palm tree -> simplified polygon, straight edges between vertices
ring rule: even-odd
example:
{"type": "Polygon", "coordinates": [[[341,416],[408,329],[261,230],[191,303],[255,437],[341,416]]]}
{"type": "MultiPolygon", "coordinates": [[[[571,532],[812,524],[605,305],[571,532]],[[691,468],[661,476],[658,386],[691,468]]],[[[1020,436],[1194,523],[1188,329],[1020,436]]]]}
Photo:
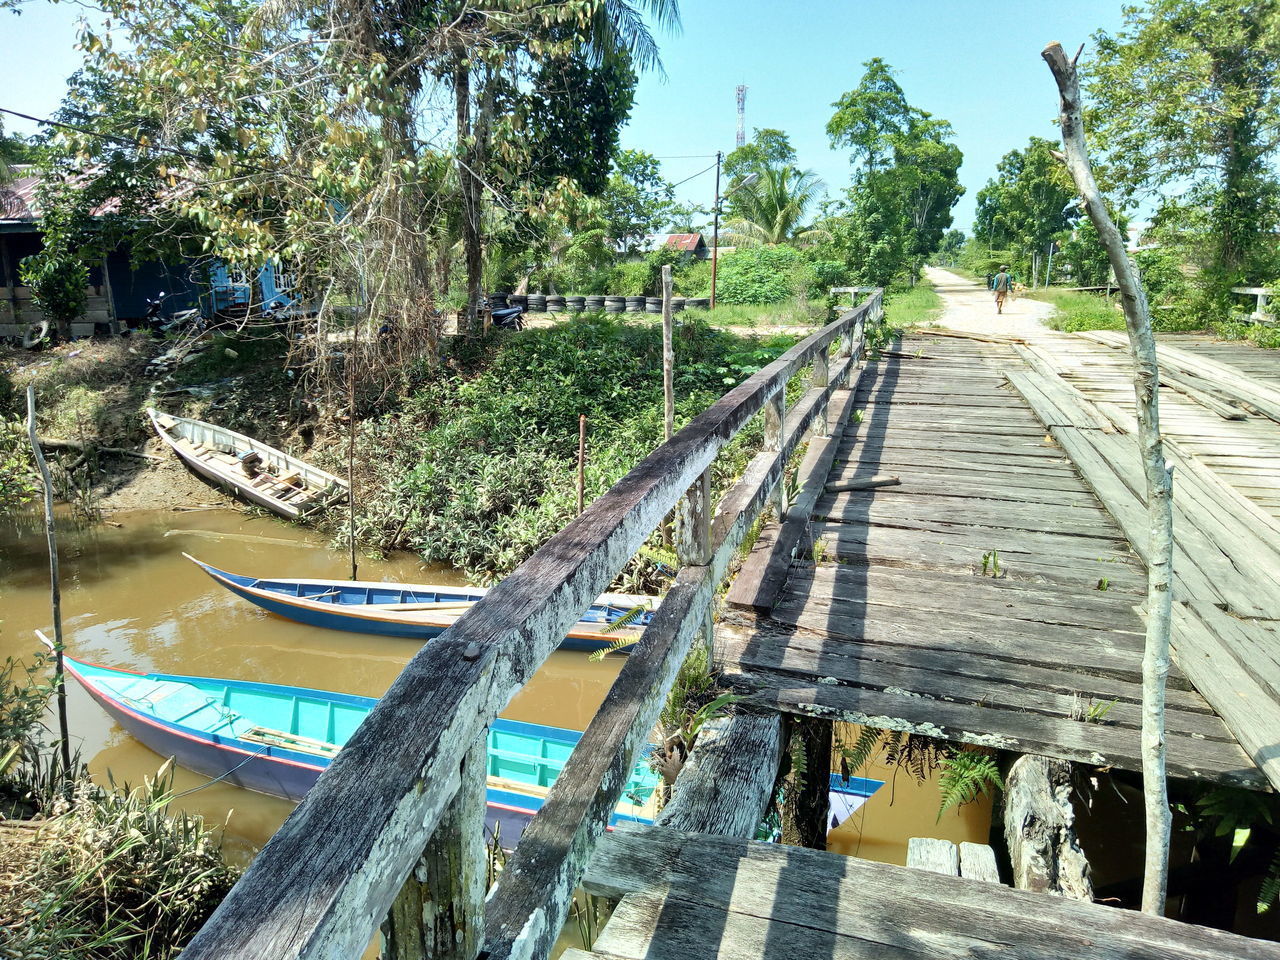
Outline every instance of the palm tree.
{"type": "Polygon", "coordinates": [[[825,230],[806,227],[803,223],[807,209],[825,190],[825,183],[811,170],[800,170],[792,165],[762,166],[756,170],[760,177],[752,184],[738,191],[734,197],[735,217],[726,222],[726,227],[734,232],[735,242],[744,246],[764,244],[773,245],[786,243],[805,244],[815,242],[829,236],[825,230]]]}

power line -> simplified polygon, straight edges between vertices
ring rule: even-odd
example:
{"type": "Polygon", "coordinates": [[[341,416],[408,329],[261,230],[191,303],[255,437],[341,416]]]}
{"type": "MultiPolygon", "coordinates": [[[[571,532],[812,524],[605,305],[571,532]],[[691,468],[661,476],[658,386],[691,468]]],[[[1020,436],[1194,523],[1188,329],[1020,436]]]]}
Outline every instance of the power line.
{"type": "Polygon", "coordinates": [[[715,168],[718,164],[712,164],[706,168],[672,185],[672,189],[681,185],[715,168]]]}

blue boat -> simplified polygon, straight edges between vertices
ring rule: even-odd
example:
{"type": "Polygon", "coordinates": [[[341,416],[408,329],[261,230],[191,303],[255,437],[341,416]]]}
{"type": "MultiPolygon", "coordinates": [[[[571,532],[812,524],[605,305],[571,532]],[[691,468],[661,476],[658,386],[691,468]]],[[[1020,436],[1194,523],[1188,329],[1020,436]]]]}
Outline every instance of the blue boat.
{"type": "MultiPolygon", "coordinates": [[[[65,669],[107,713],[147,747],[187,769],[255,791],[299,802],[377,702],[374,698],[266,683],[163,674],[145,674],[97,665],[64,656],[65,669]]],[[[487,823],[491,830],[499,830],[504,845],[515,844],[582,735],[576,731],[497,718],[491,725],[488,740],[487,823]]],[[[659,778],[644,759],[638,761],[610,823],[626,820],[651,823],[659,778]]]]}
{"type": "MultiPolygon", "coordinates": [[[[236,595],[276,615],[310,625],[354,632],[425,640],[440,634],[487,592],[484,588],[331,580],[261,579],[224,571],[184,554],[217,582],[236,595]]],[[[597,650],[613,645],[621,638],[637,639],[643,627],[650,621],[659,598],[605,593],[583,616],[581,621],[571,628],[561,646],[568,649],[597,650]],[[627,626],[614,630],[608,626],[627,616],[627,626]]]]}

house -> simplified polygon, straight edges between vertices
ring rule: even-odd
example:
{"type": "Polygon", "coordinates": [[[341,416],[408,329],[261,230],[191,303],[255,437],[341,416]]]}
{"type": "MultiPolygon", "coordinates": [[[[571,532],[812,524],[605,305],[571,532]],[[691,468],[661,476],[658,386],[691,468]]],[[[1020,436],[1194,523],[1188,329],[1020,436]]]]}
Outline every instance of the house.
{"type": "MultiPolygon", "coordinates": [[[[217,312],[253,312],[260,307],[294,303],[288,293],[291,277],[270,265],[253,269],[232,268],[218,261],[169,264],[154,260],[135,262],[127,245],[109,252],[101,262],[90,266],[86,310],[81,320],[72,324],[72,336],[87,336],[99,332],[115,332],[146,317],[148,302],[165,293],[165,314],[198,307],[208,317],[217,312]]],[[[44,316],[33,306],[30,289],[22,284],[19,276],[21,260],[43,249],[37,191],[39,180],[33,168],[20,166],[13,169],[16,176],[0,188],[0,337],[21,337],[30,324],[42,322],[44,316]]],[[[103,217],[113,212],[110,200],[91,213],[103,217]]]]}
{"type": "Polygon", "coordinates": [[[687,254],[693,259],[704,260],[710,257],[711,251],[702,233],[681,233],[677,234],[654,234],[643,237],[632,249],[642,254],[652,252],[664,247],[669,247],[687,254]]]}

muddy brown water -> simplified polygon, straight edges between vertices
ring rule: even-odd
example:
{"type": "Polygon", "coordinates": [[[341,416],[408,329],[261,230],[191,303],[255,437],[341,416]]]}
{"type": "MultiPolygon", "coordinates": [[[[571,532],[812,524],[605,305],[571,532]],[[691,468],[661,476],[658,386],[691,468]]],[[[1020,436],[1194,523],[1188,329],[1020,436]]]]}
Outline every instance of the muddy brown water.
{"type": "MultiPolygon", "coordinates": [[[[182,556],[184,551],[222,568],[258,576],[348,578],[348,559],[312,531],[276,520],[220,509],[186,512],[168,510],[113,514],[113,524],[78,530],[61,517],[59,536],[64,631],[69,654],[105,665],[136,670],[244,679],[326,689],[373,697],[382,695],[418,647],[414,641],[320,629],[277,618],[230,594],[182,556]]],[[[51,631],[47,554],[42,520],[32,514],[0,519],[0,656],[28,657],[39,648],[33,630],[51,631]]],[[[595,664],[582,652],[557,651],[502,714],[513,719],[582,730],[598,708],[623,663],[619,655],[595,664]]],[[[218,782],[178,769],[174,783],[178,808],[203,815],[210,824],[225,824],[225,846],[232,859],[246,861],[282,823],[294,804],[218,782]]],[[[135,784],[155,775],[163,760],[111,721],[75,683],[68,684],[68,714],[73,743],[98,781],[135,784]]],[[[464,580],[452,570],[428,569],[408,554],[383,561],[360,560],[359,579],[456,584],[464,580]]]]}

